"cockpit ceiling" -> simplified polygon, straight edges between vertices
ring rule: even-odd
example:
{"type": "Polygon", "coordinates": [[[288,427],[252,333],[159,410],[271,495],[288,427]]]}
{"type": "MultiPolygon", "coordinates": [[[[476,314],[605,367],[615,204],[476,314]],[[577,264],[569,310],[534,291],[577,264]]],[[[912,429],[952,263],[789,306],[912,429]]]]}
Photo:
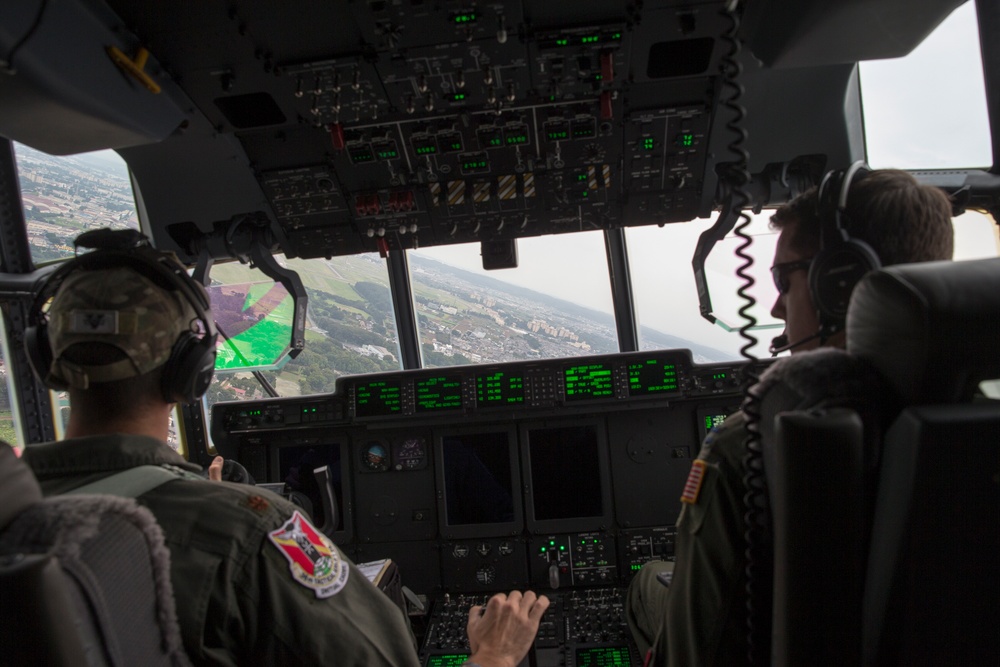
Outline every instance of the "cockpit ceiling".
{"type": "Polygon", "coordinates": [[[17,73],[0,77],[0,134],[56,154],[115,147],[133,170],[142,211],[158,245],[190,259],[203,247],[219,257],[233,254],[225,243],[235,225],[262,228],[270,244],[291,256],[312,257],[466,242],[507,242],[523,236],[683,221],[710,214],[717,205],[720,173],[740,156],[728,147],[735,137],[726,124],[743,115],[749,172],[760,175],[771,165],[790,163],[804,183],[827,166],[843,165],[864,154],[855,60],[899,56],[911,49],[961,2],[897,0],[839,2],[787,0],[744,3],[737,20],[723,13],[721,2],[558,0],[539,2],[422,2],[414,0],[231,2],[109,0],[108,4],[15,2],[0,39],[17,73]],[[726,104],[734,88],[723,80],[740,63],[743,96],[726,104]],[[115,46],[128,62],[112,62],[108,46],[115,46]]]}

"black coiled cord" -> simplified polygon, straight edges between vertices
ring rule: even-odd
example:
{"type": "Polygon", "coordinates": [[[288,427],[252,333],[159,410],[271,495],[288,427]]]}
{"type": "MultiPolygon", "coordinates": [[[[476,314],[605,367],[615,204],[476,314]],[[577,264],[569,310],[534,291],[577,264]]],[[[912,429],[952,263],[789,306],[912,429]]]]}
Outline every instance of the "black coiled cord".
{"type": "Polygon", "coordinates": [[[744,303],[739,310],[744,322],[738,333],[746,342],[740,349],[742,355],[748,362],[743,377],[744,402],[742,407],[746,420],[744,467],[745,501],[748,651],[747,656],[749,665],[765,665],[770,662],[773,571],[773,550],[769,529],[767,493],[759,431],[760,414],[759,399],[751,389],[759,379],[754,367],[758,359],[751,351],[758,341],[751,332],[758,322],[751,312],[757,303],[750,291],[756,281],[749,272],[754,262],[747,250],[753,242],[747,230],[752,220],[742,209],[751,202],[746,187],[752,178],[748,171],[749,155],[744,146],[748,133],[742,125],[747,110],[739,103],[744,91],[740,78],[743,66],[737,59],[743,47],[738,35],[740,25],[739,0],[732,0],[726,4],[722,13],[730,22],[730,28],[722,37],[730,47],[722,62],[723,105],[732,115],[725,128],[735,136],[726,149],[737,159],[730,166],[726,175],[735,211],[739,211],[740,222],[733,232],[742,240],[735,252],[742,262],[735,272],[742,281],[737,293],[744,303]]]}

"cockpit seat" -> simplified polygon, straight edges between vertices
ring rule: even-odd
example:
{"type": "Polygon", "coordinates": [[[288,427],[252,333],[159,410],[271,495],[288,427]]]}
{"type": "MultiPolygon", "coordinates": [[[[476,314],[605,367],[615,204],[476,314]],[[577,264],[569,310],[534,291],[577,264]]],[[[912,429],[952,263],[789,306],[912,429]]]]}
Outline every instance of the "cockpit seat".
{"type": "Polygon", "coordinates": [[[881,461],[865,587],[863,614],[863,662],[867,665],[1000,665],[1000,567],[1000,401],[984,397],[981,383],[1000,379],[1000,258],[975,261],[919,264],[884,269],[863,281],[853,295],[848,323],[848,350],[870,361],[890,383],[906,407],[886,434],[881,461]]]}
{"type": "Polygon", "coordinates": [[[1000,378],[1000,353],[996,345],[1000,323],[1000,259],[892,266],[869,274],[853,293],[847,321],[847,351],[819,350],[775,362],[755,389],[767,492],[763,504],[773,535],[773,595],[772,664],[854,664],[879,665],[1000,664],[1000,570],[996,566],[1000,552],[1000,402],[981,395],[981,382],[1000,378]]]}
{"type": "Polygon", "coordinates": [[[146,665],[177,667],[190,664],[183,649],[170,580],[169,552],[152,514],[131,499],[105,495],[73,495],[44,498],[31,471],[6,444],[0,442],[0,640],[2,664],[117,666],[146,665]]]}

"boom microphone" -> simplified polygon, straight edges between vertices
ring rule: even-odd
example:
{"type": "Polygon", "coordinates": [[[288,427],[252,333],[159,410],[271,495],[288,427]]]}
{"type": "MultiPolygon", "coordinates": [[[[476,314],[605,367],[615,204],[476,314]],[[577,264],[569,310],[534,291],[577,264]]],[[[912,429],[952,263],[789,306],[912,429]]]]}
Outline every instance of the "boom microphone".
{"type": "Polygon", "coordinates": [[[818,338],[822,335],[822,327],[816,333],[812,335],[799,340],[793,343],[789,344],[787,334],[782,334],[773,338],[769,347],[769,351],[773,357],[783,352],[793,349],[818,338]]]}

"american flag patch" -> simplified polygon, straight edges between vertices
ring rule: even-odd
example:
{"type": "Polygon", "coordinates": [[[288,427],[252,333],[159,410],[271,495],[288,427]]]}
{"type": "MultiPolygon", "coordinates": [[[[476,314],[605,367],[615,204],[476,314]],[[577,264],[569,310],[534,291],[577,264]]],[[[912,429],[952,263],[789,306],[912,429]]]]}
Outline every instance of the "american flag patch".
{"type": "Polygon", "coordinates": [[[693,463],[685,484],[683,492],[680,500],[685,503],[692,504],[696,504],[703,480],[706,462],[697,458],[693,463]]]}

